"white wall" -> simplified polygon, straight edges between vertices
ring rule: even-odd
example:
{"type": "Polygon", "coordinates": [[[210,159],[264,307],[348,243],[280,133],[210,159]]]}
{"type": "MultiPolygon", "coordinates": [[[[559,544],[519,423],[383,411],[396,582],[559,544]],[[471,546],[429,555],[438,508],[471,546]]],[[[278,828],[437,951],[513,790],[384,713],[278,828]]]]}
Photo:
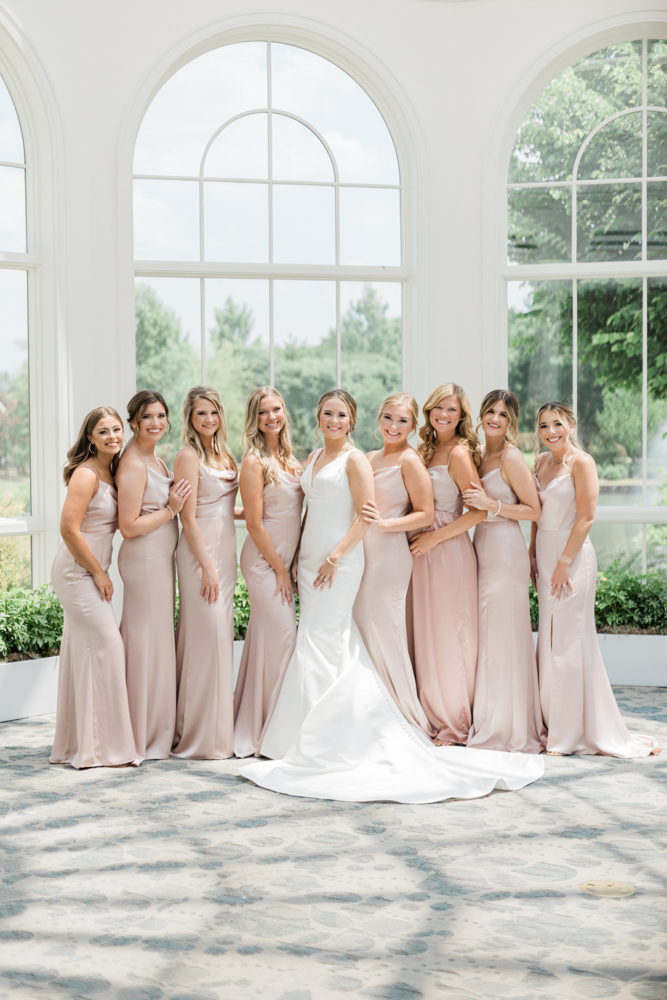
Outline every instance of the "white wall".
{"type": "Polygon", "coordinates": [[[47,520],[47,540],[35,570],[44,579],[57,542],[57,517],[61,498],[55,481],[64,446],[88,409],[109,402],[121,411],[133,390],[133,299],[130,179],[133,138],[146,105],[170,72],[213,44],[271,30],[284,40],[306,45],[341,63],[375,98],[394,133],[410,189],[407,263],[414,278],[406,317],[407,349],[406,388],[421,400],[437,381],[457,380],[466,387],[473,403],[503,378],[505,349],[497,267],[501,258],[502,189],[512,134],[531,100],[552,75],[585,51],[661,22],[667,27],[665,4],[649,6],[639,0],[335,0],[189,0],[0,0],[0,68],[17,101],[26,132],[38,216],[32,247],[40,262],[44,291],[36,329],[37,347],[43,360],[38,388],[45,407],[34,428],[44,450],[40,516],[47,520]]]}

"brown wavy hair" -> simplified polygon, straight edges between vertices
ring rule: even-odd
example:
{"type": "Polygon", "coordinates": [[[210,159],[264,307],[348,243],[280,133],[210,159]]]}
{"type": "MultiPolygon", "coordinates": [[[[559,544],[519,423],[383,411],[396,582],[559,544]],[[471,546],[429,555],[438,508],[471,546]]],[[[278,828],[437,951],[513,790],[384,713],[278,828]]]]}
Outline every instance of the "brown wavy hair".
{"type": "Polygon", "coordinates": [[[357,420],[357,406],[356,402],[350,393],[342,389],[335,389],[327,391],[321,395],[316,408],[316,426],[315,431],[317,440],[319,444],[319,427],[321,414],[325,404],[329,399],[338,398],[344,402],[347,408],[350,421],[350,425],[347,435],[349,442],[353,445],[351,434],[354,430],[357,420]]]}
{"type": "MultiPolygon", "coordinates": [[[[123,423],[122,418],[114,408],[106,406],[101,406],[90,411],[84,419],[75,443],[69,450],[67,454],[67,462],[63,470],[64,485],[68,486],[74,471],[94,454],[91,450],[91,444],[90,437],[100,420],[105,416],[112,416],[116,418],[122,427],[123,423]]],[[[120,453],[112,459],[110,466],[111,475],[115,478],[120,453]]]]}
{"type": "Polygon", "coordinates": [[[181,435],[184,445],[191,447],[198,456],[202,463],[221,469],[226,469],[237,471],[237,464],[232,453],[227,445],[227,425],[224,407],[218,392],[213,387],[200,385],[189,389],[182,406],[182,430],[181,435]],[[219,416],[219,427],[213,435],[211,444],[213,455],[213,463],[210,456],[206,453],[198,433],[192,425],[192,416],[196,401],[200,398],[206,400],[214,406],[219,416]]]}
{"type": "Polygon", "coordinates": [[[487,393],[483,399],[480,408],[478,422],[475,429],[477,434],[482,424],[484,417],[492,408],[495,403],[500,401],[506,406],[509,422],[508,427],[505,433],[505,439],[511,444],[516,445],[518,437],[520,404],[516,395],[509,390],[497,389],[487,393]]]}
{"type": "Polygon", "coordinates": [[[267,447],[264,436],[259,428],[259,411],[262,399],[266,397],[274,397],[281,403],[285,417],[285,422],[278,436],[278,454],[280,462],[287,468],[301,471],[301,465],[293,454],[290,430],[291,420],[282,396],[275,388],[265,385],[256,388],[250,393],[246,405],[243,439],[245,454],[256,457],[261,465],[264,483],[280,487],[280,480],[278,474],[278,463],[267,447]]]}
{"type": "Polygon", "coordinates": [[[458,385],[454,383],[444,383],[432,391],[425,403],[422,410],[425,420],[418,432],[422,442],[419,446],[418,451],[425,465],[428,465],[436,449],[437,434],[430,421],[430,413],[435,406],[448,396],[455,395],[459,401],[461,412],[461,416],[456,429],[456,436],[460,439],[457,443],[465,445],[469,451],[476,467],[480,466],[481,460],[479,441],[474,428],[471,408],[465,391],[458,385]]]}
{"type": "MultiPolygon", "coordinates": [[[[157,391],[145,389],[138,392],[131,398],[127,405],[128,419],[130,426],[134,423],[138,424],[138,422],[143,416],[148,406],[154,403],[159,403],[164,407],[169,430],[171,430],[171,426],[169,422],[169,408],[163,396],[157,391]]],[[[133,433],[137,433],[132,427],[133,433]]]]}

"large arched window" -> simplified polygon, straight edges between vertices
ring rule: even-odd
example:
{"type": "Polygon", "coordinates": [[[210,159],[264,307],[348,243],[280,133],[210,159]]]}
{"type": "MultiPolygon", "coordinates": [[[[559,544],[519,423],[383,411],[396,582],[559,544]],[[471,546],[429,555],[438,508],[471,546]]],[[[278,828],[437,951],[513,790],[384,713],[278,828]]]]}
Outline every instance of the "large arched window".
{"type": "Polygon", "coordinates": [[[667,561],[667,469],[667,41],[646,38],[606,47],[576,62],[556,77],[534,102],[517,133],[509,169],[507,267],[509,354],[509,384],[521,399],[526,448],[538,404],[557,397],[572,404],[577,412],[582,443],[597,459],[601,483],[600,513],[593,535],[603,564],[617,557],[651,567],[666,567],[667,561]]]}
{"type": "MultiPolygon", "coordinates": [[[[218,387],[227,408],[231,447],[240,452],[245,398],[253,386],[270,381],[284,394],[295,423],[295,436],[302,455],[313,447],[313,409],[320,392],[340,384],[357,396],[363,416],[356,437],[360,445],[370,447],[375,411],[385,393],[401,387],[401,188],[397,156],[387,126],[373,101],[347,73],[319,55],[291,45],[264,40],[225,45],[193,60],[174,75],[157,94],[143,119],[135,149],[134,225],[136,266],[137,386],[162,389],[170,405],[177,408],[187,388],[201,380],[218,387]]],[[[164,459],[177,443],[177,420],[164,459]]]]}

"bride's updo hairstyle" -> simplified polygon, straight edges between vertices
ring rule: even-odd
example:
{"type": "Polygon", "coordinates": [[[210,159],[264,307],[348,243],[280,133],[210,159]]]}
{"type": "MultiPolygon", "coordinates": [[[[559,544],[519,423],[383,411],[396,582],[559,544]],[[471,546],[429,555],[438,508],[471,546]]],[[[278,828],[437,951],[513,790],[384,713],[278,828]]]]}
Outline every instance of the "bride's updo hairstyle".
{"type": "Polygon", "coordinates": [[[301,465],[293,455],[290,431],[290,417],[282,396],[275,388],[266,385],[258,387],[251,392],[246,403],[245,422],[243,441],[246,455],[251,455],[257,458],[261,465],[265,485],[273,484],[277,487],[281,486],[278,474],[279,465],[275,458],[268,450],[264,436],[259,428],[259,413],[261,400],[266,397],[272,397],[278,400],[283,408],[285,422],[278,435],[278,458],[285,468],[301,470],[301,465]]]}
{"type": "Polygon", "coordinates": [[[485,416],[493,407],[496,402],[502,402],[506,409],[509,420],[509,424],[505,433],[505,439],[511,444],[516,445],[518,434],[520,405],[517,396],[509,390],[497,389],[486,394],[481,403],[478,422],[474,431],[478,432],[485,416]]]}
{"type": "Polygon", "coordinates": [[[573,410],[569,405],[558,401],[550,401],[542,405],[538,411],[535,424],[535,439],[534,452],[536,457],[541,453],[542,443],[539,432],[539,426],[543,413],[550,411],[556,412],[562,421],[569,429],[566,441],[566,458],[571,457],[584,450],[578,439],[576,431],[577,421],[573,410]]]}
{"type": "MultiPolygon", "coordinates": [[[[122,419],[114,408],[106,406],[100,406],[89,412],[83,421],[76,441],[67,454],[67,462],[63,470],[63,477],[65,485],[69,485],[73,472],[82,464],[96,454],[96,447],[90,439],[95,428],[102,418],[106,416],[114,416],[122,426],[122,419]]],[[[111,475],[115,476],[120,456],[120,453],[112,458],[110,469],[111,475]]]]}
{"type": "Polygon", "coordinates": [[[353,444],[351,435],[356,425],[357,419],[357,404],[353,397],[346,391],[342,389],[332,389],[323,393],[318,402],[316,409],[316,437],[319,442],[320,417],[325,404],[331,399],[339,399],[344,402],[348,411],[350,422],[349,429],[347,435],[350,444],[353,444]]]}
{"type": "Polygon", "coordinates": [[[479,442],[473,423],[472,413],[468,399],[462,387],[454,383],[445,383],[434,389],[427,399],[422,410],[425,421],[419,431],[421,442],[418,451],[425,465],[428,465],[436,449],[437,435],[430,421],[431,410],[444,399],[454,394],[459,402],[461,410],[461,417],[456,429],[456,436],[460,439],[458,443],[465,445],[469,450],[476,468],[480,465],[481,457],[479,442]]]}
{"type": "Polygon", "coordinates": [[[386,409],[391,406],[405,406],[409,411],[412,418],[412,431],[417,427],[419,418],[418,406],[414,397],[406,393],[397,392],[388,396],[382,403],[377,414],[377,426],[373,436],[378,437],[378,429],[383,414],[386,409]]]}
{"type": "Polygon", "coordinates": [[[182,438],[184,445],[191,447],[198,456],[201,462],[219,469],[237,471],[237,465],[233,455],[227,445],[227,425],[224,407],[217,390],[212,387],[199,385],[189,389],[182,406],[182,438]],[[192,416],[198,399],[202,399],[212,404],[215,408],[219,417],[219,425],[212,437],[211,446],[212,456],[206,453],[200,438],[192,423],[192,416]]]}

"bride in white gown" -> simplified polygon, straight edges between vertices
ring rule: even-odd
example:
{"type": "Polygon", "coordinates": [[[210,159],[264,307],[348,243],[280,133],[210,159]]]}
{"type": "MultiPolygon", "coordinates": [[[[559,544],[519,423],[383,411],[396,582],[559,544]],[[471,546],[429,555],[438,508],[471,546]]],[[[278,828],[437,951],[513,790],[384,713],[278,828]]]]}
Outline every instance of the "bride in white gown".
{"type": "Polygon", "coordinates": [[[273,759],[241,765],[239,773],[259,785],[285,794],[349,801],[385,800],[417,803],[484,796],[495,788],[518,789],[542,776],[545,767],[540,756],[451,747],[437,747],[404,717],[375,670],[351,615],[364,567],[362,539],[368,527],[362,507],[373,500],[373,474],[367,459],[347,441],[356,421],[356,403],[342,390],[325,393],[317,406],[317,420],[326,445],[314,453],[301,481],[308,505],[298,562],[300,620],[295,651],[287,670],[277,705],[261,746],[262,755],[273,759]]]}

